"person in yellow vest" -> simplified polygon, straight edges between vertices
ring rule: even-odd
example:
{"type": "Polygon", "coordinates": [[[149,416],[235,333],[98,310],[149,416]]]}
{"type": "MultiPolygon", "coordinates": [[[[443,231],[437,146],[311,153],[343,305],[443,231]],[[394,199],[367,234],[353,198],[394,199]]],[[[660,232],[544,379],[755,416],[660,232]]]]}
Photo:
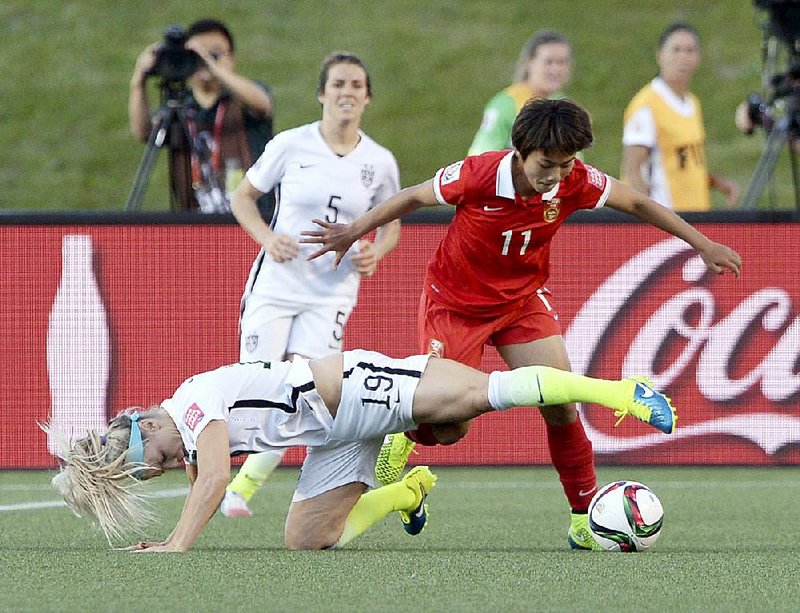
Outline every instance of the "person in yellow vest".
{"type": "Polygon", "coordinates": [[[622,179],[629,184],[665,206],[678,211],[708,211],[711,207],[710,187],[724,193],[728,206],[735,207],[741,190],[734,181],[708,172],[705,147],[705,132],[700,101],[689,89],[692,78],[700,62],[700,39],[696,28],[684,23],[675,23],[666,28],[660,37],[657,51],[658,75],[637,93],[624,111],[622,179]]]}
{"type": "Polygon", "coordinates": [[[481,124],[468,151],[468,155],[478,155],[484,152],[511,149],[511,129],[518,112],[526,101],[532,97],[559,99],[564,97],[562,90],[570,78],[572,65],[572,50],[568,39],[560,33],[550,30],[541,30],[528,39],[523,46],[514,73],[513,83],[492,97],[484,109],[481,124]]]}

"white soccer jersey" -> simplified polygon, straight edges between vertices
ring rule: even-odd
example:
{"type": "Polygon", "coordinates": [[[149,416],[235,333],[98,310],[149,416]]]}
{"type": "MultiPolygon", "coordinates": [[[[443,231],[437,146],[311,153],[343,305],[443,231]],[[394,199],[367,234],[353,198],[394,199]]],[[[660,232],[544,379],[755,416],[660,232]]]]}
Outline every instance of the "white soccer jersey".
{"type": "Polygon", "coordinates": [[[198,436],[210,421],[221,420],[227,424],[231,455],[300,445],[314,448],[358,441],[381,440],[385,434],[413,429],[413,398],[430,356],[422,355],[394,359],[378,353],[361,350],[344,351],[341,398],[334,420],[316,389],[308,360],[301,358],[283,362],[248,362],[232,364],[187,378],[170,398],[160,403],[178,427],[190,463],[195,462],[198,436]]]}
{"type": "MultiPolygon", "coordinates": [[[[267,145],[262,155],[248,171],[246,176],[253,186],[263,192],[275,189],[277,203],[272,225],[273,232],[290,235],[299,241],[301,231],[320,229],[311,220],[317,218],[333,222],[350,223],[371,208],[399,191],[399,170],[393,154],[360,131],[361,140],[354,150],[345,156],[339,156],[330,149],[320,133],[320,121],[277,134],[267,145]]],[[[355,304],[360,280],[347,255],[336,271],[333,267],[334,253],[329,253],[310,262],[306,258],[319,247],[309,244],[300,246],[300,254],[288,263],[277,263],[261,251],[253,265],[245,291],[245,298],[251,292],[277,302],[286,301],[313,304],[355,304]]],[[[349,253],[355,253],[358,248],[355,244],[349,253]]]]}
{"type": "Polygon", "coordinates": [[[211,420],[227,421],[231,454],[300,445],[318,446],[327,442],[334,421],[316,391],[308,361],[298,358],[291,362],[255,362],[231,364],[208,372],[192,376],[181,384],[172,397],[160,404],[173,419],[182,437],[188,461],[192,462],[196,456],[198,435],[211,420]]]}

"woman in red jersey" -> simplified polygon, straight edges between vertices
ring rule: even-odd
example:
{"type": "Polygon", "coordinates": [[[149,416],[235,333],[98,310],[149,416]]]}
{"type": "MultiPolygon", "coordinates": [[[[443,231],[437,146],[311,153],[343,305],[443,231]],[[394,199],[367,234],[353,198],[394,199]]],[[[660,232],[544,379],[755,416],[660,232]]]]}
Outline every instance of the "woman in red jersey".
{"type": "MultiPolygon", "coordinates": [[[[493,344],[510,369],[537,363],[570,371],[570,364],[551,296],[545,285],[549,275],[549,254],[552,237],[570,214],[581,209],[596,209],[604,206],[633,215],[685,241],[696,249],[710,270],[720,274],[728,270],[738,277],[741,261],[738,254],[726,246],[712,241],[675,214],[650,198],[576,158],[576,154],[593,144],[591,120],[585,110],[570,100],[531,99],[521,110],[512,127],[512,149],[471,156],[439,170],[432,179],[403,190],[348,225],[315,221],[323,229],[305,233],[305,242],[321,244],[311,258],[333,250],[340,259],[355,240],[373,229],[425,206],[455,205],[456,214],[427,269],[420,306],[419,327],[420,349],[479,368],[484,345],[493,344]]],[[[592,449],[575,406],[540,408],[547,425],[548,447],[572,511],[568,540],[572,548],[589,549],[597,547],[588,531],[586,509],[597,488],[592,449]]],[[[407,434],[411,440],[425,444],[453,444],[467,433],[469,422],[428,427],[407,434]]],[[[379,460],[402,467],[411,447],[404,437],[394,436],[379,460]]],[[[378,472],[391,472],[380,466],[378,472]]]]}

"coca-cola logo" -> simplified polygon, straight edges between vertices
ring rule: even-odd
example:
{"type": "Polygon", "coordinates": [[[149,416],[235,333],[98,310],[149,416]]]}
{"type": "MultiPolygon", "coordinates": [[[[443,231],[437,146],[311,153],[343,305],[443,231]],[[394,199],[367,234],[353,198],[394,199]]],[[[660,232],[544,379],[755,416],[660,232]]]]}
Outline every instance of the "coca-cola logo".
{"type": "Polygon", "coordinates": [[[791,293],[782,287],[765,287],[735,295],[739,303],[724,308],[709,286],[722,282],[712,278],[701,258],[684,241],[672,237],[636,254],[605,279],[579,309],[564,335],[574,372],[591,375],[612,346],[620,366],[614,376],[646,375],[659,389],[678,394],[691,405],[679,407],[678,429],[671,437],[652,432],[639,436],[625,436],[598,424],[593,412],[584,413],[584,425],[597,453],[615,453],[702,435],[728,435],[750,440],[769,454],[800,440],[800,416],[797,409],[800,392],[800,319],[791,293]],[[671,293],[650,304],[650,295],[663,292],[666,286],[671,293]]]}

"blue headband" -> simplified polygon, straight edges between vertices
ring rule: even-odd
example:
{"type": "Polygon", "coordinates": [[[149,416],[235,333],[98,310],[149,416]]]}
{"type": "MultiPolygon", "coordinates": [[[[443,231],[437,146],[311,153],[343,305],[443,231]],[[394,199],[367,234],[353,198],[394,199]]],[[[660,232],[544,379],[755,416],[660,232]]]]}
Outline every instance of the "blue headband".
{"type": "Polygon", "coordinates": [[[127,457],[127,462],[138,463],[143,463],[144,455],[144,448],[141,431],[138,422],[140,416],[137,411],[130,416],[131,424],[131,431],[127,457]]]}

